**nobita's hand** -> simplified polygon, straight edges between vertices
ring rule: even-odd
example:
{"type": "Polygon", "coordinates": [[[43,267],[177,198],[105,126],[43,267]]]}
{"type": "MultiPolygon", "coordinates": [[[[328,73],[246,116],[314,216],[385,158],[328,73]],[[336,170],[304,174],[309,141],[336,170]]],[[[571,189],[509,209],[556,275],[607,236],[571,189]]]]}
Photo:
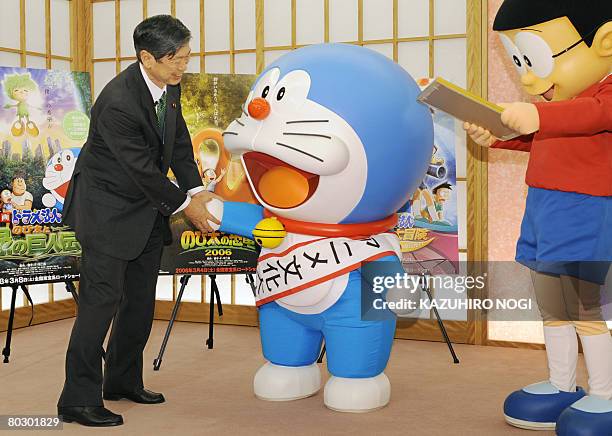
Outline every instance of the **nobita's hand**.
{"type": "Polygon", "coordinates": [[[534,104],[521,102],[515,102],[513,103],[498,103],[498,105],[504,108],[504,110],[501,115],[501,120],[503,124],[522,135],[527,135],[538,131],[540,127],[540,120],[539,113],[536,106],[534,104]]]}
{"type": "Polygon", "coordinates": [[[471,123],[465,122],[463,125],[463,129],[467,132],[474,142],[481,146],[488,147],[499,139],[491,134],[489,130],[471,123]]]}

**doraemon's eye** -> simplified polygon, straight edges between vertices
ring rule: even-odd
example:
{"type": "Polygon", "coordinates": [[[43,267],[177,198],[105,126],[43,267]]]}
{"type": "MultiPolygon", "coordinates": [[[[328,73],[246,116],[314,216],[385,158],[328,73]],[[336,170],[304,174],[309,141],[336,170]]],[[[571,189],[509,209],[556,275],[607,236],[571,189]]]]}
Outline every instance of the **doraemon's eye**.
{"type": "Polygon", "coordinates": [[[519,49],[514,43],[507,35],[503,34],[499,34],[502,43],[509,56],[510,56],[513,62],[515,67],[520,75],[526,74],[527,70],[525,65],[523,62],[523,55],[519,49]]]}
{"type": "Polygon", "coordinates": [[[285,95],[286,89],[287,88],[283,87],[278,91],[277,95],[277,99],[278,101],[282,100],[285,95]]]}
{"type": "Polygon", "coordinates": [[[263,91],[262,94],[262,98],[266,98],[269,93],[270,89],[270,87],[268,86],[266,86],[263,91]]]}
{"type": "Polygon", "coordinates": [[[67,155],[66,158],[67,161],[70,161],[71,160],[71,156],[69,155],[67,155]]]}
{"type": "Polygon", "coordinates": [[[523,58],[525,62],[528,67],[532,67],[532,64],[530,60],[527,56],[523,56],[523,58]]]}

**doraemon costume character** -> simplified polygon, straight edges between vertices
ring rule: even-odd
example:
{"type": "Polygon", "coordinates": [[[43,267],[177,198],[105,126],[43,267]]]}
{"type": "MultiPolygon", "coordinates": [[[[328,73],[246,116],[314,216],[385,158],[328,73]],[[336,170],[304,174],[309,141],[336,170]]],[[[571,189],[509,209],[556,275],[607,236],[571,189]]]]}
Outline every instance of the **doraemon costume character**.
{"type": "Polygon", "coordinates": [[[331,377],[325,386],[324,401],[328,408],[339,411],[356,412],[375,410],[386,405],[390,397],[390,383],[384,372],[392,346],[395,328],[394,314],[379,320],[361,319],[361,285],[371,287],[374,277],[365,273],[362,265],[376,260],[385,262],[387,274],[403,273],[398,240],[391,230],[397,222],[396,213],[409,198],[425,174],[433,150],[433,126],[429,110],[415,100],[420,90],[407,72],[383,55],[362,47],[340,44],[321,44],[299,49],[281,57],[260,75],[247,98],[241,117],[230,124],[224,134],[225,148],[234,155],[240,155],[249,183],[260,205],[212,200],[207,204],[209,211],[221,220],[220,230],[250,236],[256,228],[263,246],[257,268],[256,303],[258,307],[263,354],[267,361],[254,376],[254,391],[258,398],[277,401],[298,399],[314,395],[321,387],[321,376],[316,361],[324,339],[327,351],[327,364],[331,377]],[[268,229],[279,235],[278,229],[258,224],[272,218],[281,222],[287,235],[269,246],[262,235],[268,229]]]}
{"type": "Polygon", "coordinates": [[[63,209],[64,200],[73,174],[76,162],[80,153],[81,148],[71,148],[56,152],[48,161],[45,171],[45,176],[42,181],[43,187],[50,191],[43,195],[42,201],[45,207],[55,207],[61,212],[63,209]]]}

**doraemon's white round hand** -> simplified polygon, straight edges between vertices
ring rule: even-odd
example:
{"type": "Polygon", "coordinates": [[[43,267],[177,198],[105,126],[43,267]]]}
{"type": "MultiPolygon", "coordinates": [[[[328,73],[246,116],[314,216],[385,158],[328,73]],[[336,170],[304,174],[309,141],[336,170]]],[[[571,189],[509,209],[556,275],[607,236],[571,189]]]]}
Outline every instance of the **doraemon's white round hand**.
{"type": "MultiPolygon", "coordinates": [[[[223,201],[213,198],[207,202],[205,206],[209,213],[214,216],[217,220],[221,221],[222,219],[224,207],[223,201]]],[[[207,220],[209,224],[214,230],[218,230],[220,227],[220,225],[215,223],[210,220],[207,220]]]]}
{"type": "Polygon", "coordinates": [[[45,207],[51,207],[55,206],[56,202],[56,201],[54,197],[51,193],[45,193],[42,198],[42,202],[45,207]]]}

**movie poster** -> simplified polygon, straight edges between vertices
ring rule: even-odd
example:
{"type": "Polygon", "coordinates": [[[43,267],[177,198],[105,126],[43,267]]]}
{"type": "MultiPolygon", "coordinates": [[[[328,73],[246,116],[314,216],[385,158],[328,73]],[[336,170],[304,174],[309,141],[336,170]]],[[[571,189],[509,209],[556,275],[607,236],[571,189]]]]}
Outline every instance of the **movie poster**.
{"type": "MultiPolygon", "coordinates": [[[[419,273],[425,270],[439,274],[458,274],[458,233],[455,148],[456,141],[455,126],[455,119],[446,113],[439,111],[433,111],[434,131],[434,149],[426,175],[406,206],[400,211],[396,231],[400,239],[402,254],[402,263],[407,272],[419,273]]],[[[429,79],[421,79],[418,84],[424,87],[429,83],[429,79]]]]}
{"type": "Polygon", "coordinates": [[[0,67],[0,197],[1,201],[0,230],[0,285],[30,284],[66,281],[78,279],[81,248],[74,232],[62,223],[62,212],[64,200],[81,147],[87,138],[91,105],[91,95],[89,75],[85,73],[36,69],[8,68],[0,67]]]}
{"type": "MultiPolygon", "coordinates": [[[[205,189],[217,194],[227,201],[242,201],[256,203],[249,186],[239,156],[232,156],[225,150],[222,133],[233,120],[240,117],[243,105],[256,78],[254,75],[196,74],[185,74],[181,82],[182,94],[182,111],[190,133],[194,149],[194,155],[205,189]]],[[[160,270],[160,274],[209,274],[254,272],[260,248],[249,238],[217,232],[202,234],[188,221],[183,213],[177,213],[170,218],[171,229],[173,233],[173,244],[164,248],[160,270]]]]}

